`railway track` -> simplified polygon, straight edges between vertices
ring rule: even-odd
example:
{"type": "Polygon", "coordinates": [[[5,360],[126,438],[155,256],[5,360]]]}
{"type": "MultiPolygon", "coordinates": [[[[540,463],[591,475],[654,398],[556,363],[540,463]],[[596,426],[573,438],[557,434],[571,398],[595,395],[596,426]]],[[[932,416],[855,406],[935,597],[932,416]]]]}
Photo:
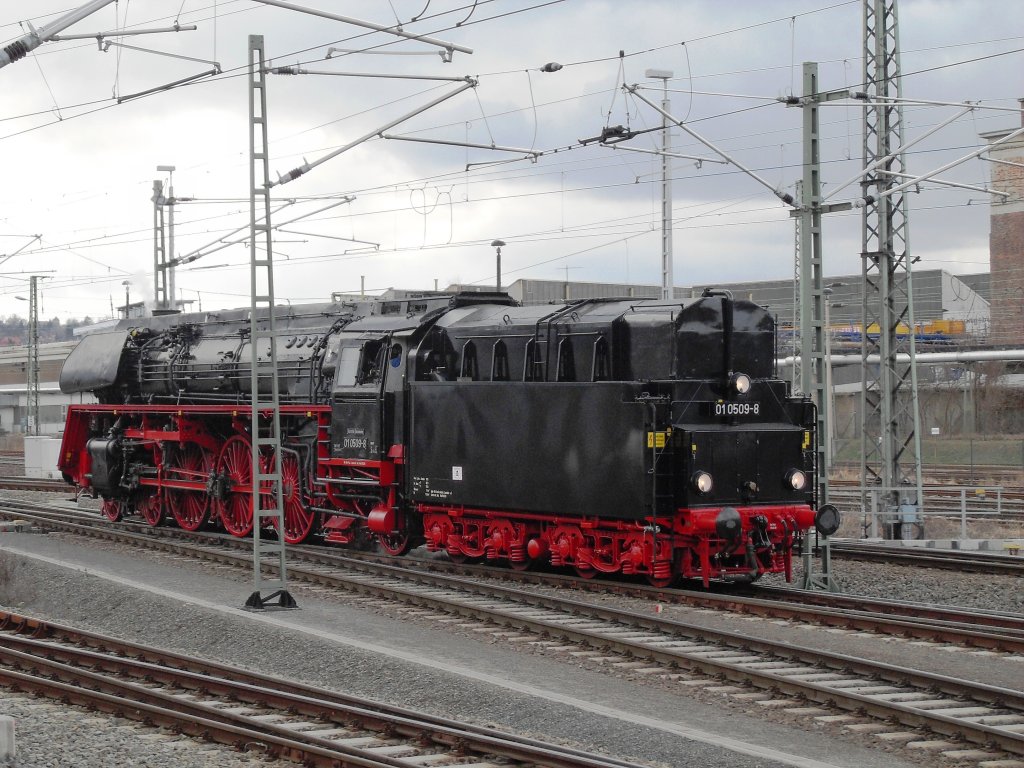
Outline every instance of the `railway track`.
{"type": "MultiPolygon", "coordinates": [[[[525,642],[582,657],[619,659],[609,663],[643,674],[696,685],[735,686],[738,695],[765,702],[809,702],[843,713],[846,719],[863,719],[865,728],[921,729],[973,745],[973,750],[949,749],[950,754],[961,752],[999,757],[999,752],[1024,756],[1024,695],[1020,691],[900,668],[882,663],[703,627],[653,616],[430,571],[382,565],[311,547],[296,549],[289,568],[290,577],[318,584],[327,591],[347,590],[376,601],[385,600],[413,607],[417,615],[454,626],[492,624],[505,642],[525,642]]],[[[94,527],[68,521],[42,524],[94,530],[94,535],[249,568],[251,557],[219,544],[185,544],[179,539],[125,531],[99,522],[94,527]]],[[[1020,643],[1019,616],[1016,631],[1002,630],[1005,642],[1020,643]]]]}
{"type": "MultiPolygon", "coordinates": [[[[980,496],[970,489],[967,490],[966,499],[962,502],[959,489],[951,487],[943,491],[925,490],[925,515],[942,515],[955,518],[963,512],[964,501],[971,520],[985,519],[1015,522],[1024,521],[1024,492],[1012,490],[1003,490],[998,496],[993,492],[980,496]]],[[[830,499],[844,510],[850,511],[860,509],[861,497],[858,483],[838,483],[833,480],[830,484],[830,499]]]]}
{"type": "MultiPolygon", "coordinates": [[[[488,579],[540,587],[567,588],[604,595],[614,593],[644,598],[654,603],[673,604],[898,636],[1024,655],[1024,616],[1011,613],[987,612],[806,591],[789,588],[754,587],[747,590],[729,585],[716,585],[716,591],[658,588],[638,582],[608,580],[597,582],[561,574],[518,571],[482,565],[454,564],[444,559],[422,560],[305,545],[289,547],[290,561],[343,568],[389,566],[399,571],[437,573],[488,579]]],[[[206,532],[187,533],[174,528],[155,528],[142,524],[120,522],[116,527],[92,514],[62,510],[55,512],[46,506],[20,500],[1,500],[6,509],[0,509],[0,517],[26,518],[35,524],[117,541],[119,533],[132,534],[129,543],[251,568],[250,540],[206,532]],[[203,546],[195,551],[188,542],[203,546]]],[[[302,576],[304,572],[290,565],[289,574],[302,576]]]]}
{"type": "Polygon", "coordinates": [[[467,766],[478,768],[632,768],[634,764],[340,694],[63,626],[0,611],[0,685],[160,726],[241,749],[259,750],[309,766],[375,768],[467,766]]]}
{"type": "MultiPolygon", "coordinates": [[[[927,482],[945,483],[950,482],[976,482],[980,479],[992,480],[1004,484],[1019,484],[1024,478],[1024,466],[1019,462],[1015,464],[946,464],[922,463],[922,469],[927,482]]],[[[860,470],[860,464],[851,462],[833,462],[833,468],[837,473],[858,474],[860,470]]]]}
{"type": "Polygon", "coordinates": [[[1024,574],[1024,557],[1012,555],[973,551],[930,549],[844,541],[832,543],[831,550],[833,557],[869,561],[893,563],[932,568],[980,573],[1020,575],[1024,574]]]}
{"type": "Polygon", "coordinates": [[[7,490],[21,490],[47,492],[60,492],[73,493],[73,489],[61,479],[8,476],[0,478],[0,489],[7,490]]]}

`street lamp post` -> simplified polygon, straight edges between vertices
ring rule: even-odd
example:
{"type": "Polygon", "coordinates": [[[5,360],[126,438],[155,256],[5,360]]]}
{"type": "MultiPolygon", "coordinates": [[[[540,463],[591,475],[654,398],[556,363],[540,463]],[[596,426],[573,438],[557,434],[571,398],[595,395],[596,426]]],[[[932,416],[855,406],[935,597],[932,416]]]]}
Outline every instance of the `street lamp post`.
{"type": "Polygon", "coordinates": [[[505,242],[499,239],[492,241],[491,246],[496,248],[496,289],[499,293],[501,290],[501,247],[506,246],[505,242]]]}

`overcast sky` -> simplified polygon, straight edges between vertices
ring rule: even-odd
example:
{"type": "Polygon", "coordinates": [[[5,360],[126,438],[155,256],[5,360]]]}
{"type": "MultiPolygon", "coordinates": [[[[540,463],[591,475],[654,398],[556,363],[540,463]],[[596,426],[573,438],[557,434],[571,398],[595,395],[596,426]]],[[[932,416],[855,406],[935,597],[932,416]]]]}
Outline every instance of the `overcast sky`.
{"type": "MultiPolygon", "coordinates": [[[[660,126],[660,115],[620,86],[640,83],[647,98],[661,100],[661,82],[644,77],[647,68],[671,69],[671,113],[781,191],[790,191],[801,174],[800,112],[775,100],[801,91],[801,62],[818,61],[821,89],[855,88],[862,77],[862,3],[823,0],[647,1],[448,0],[298,1],[294,3],[430,36],[473,50],[443,61],[435,46],[246,0],[120,0],[66,31],[71,34],[196,24],[198,31],[107,39],[149,51],[113,46],[103,53],[95,40],[51,42],[0,72],[0,255],[24,249],[0,267],[0,315],[27,314],[26,274],[43,274],[41,317],[108,317],[125,299],[125,280],[133,301],[153,296],[153,179],[170,180],[156,166],[172,164],[175,197],[196,199],[176,206],[176,256],[190,253],[248,224],[247,36],[261,34],[273,66],[298,65],[317,71],[476,78],[480,84],[387,131],[391,135],[543,151],[534,162],[521,153],[374,138],[273,189],[274,199],[297,201],[275,215],[275,294],[281,302],[326,300],[332,292],[377,292],[388,287],[427,289],[456,282],[494,285],[494,240],[502,239],[503,284],[519,278],[657,284],[660,280],[660,158],[578,143],[612,125],[642,130],[660,126]],[[209,70],[216,60],[224,73],[142,98],[124,98],[209,70]],[[283,223],[346,197],[355,199],[291,224],[283,223]],[[330,46],[353,51],[323,60],[330,46]],[[548,61],[563,65],[556,73],[540,71],[548,61]]],[[[900,17],[904,94],[914,99],[978,103],[981,107],[912,148],[906,161],[914,174],[932,170],[980,146],[979,132],[1021,125],[1017,99],[1024,95],[1024,4],[1018,0],[901,0],[900,17]]],[[[734,166],[678,159],[673,162],[675,269],[677,286],[784,278],[793,275],[793,223],[783,202],[734,166]]],[[[270,167],[275,179],[305,161],[312,162],[459,87],[453,82],[316,75],[268,76],[270,167]]],[[[911,198],[911,249],[920,267],[967,273],[988,271],[988,195],[926,184],[911,198]]],[[[210,309],[248,304],[249,250],[241,243],[203,257],[177,272],[178,297],[210,309]]],[[[856,174],[861,153],[861,108],[838,101],[822,111],[825,192],[856,174]]],[[[860,272],[860,215],[827,216],[824,232],[826,275],[860,272]]],[[[79,4],[76,0],[0,1],[0,43],[19,38],[24,20],[40,28],[79,4]]],[[[907,142],[958,112],[950,106],[905,109],[907,142]]],[[[981,186],[989,181],[988,163],[975,159],[941,176],[981,186]]],[[[714,153],[677,129],[672,144],[682,154],[714,158],[714,153]]],[[[658,131],[640,135],[623,145],[651,150],[661,145],[658,131]]]]}

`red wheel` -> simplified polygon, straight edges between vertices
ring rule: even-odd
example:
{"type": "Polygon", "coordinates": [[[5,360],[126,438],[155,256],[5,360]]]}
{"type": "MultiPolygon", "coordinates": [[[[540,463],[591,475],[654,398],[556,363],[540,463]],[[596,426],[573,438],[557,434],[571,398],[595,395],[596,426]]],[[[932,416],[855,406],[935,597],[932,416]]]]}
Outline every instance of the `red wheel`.
{"type": "Polygon", "coordinates": [[[529,558],[522,560],[509,560],[508,563],[511,569],[517,571],[527,571],[533,566],[535,561],[529,558]]]}
{"type": "Polygon", "coordinates": [[[577,565],[578,566],[574,566],[576,572],[582,579],[589,580],[595,578],[599,572],[591,567],[585,567],[577,565]]]}
{"type": "Polygon", "coordinates": [[[449,551],[446,553],[450,561],[456,564],[463,565],[463,564],[474,565],[481,563],[484,560],[482,556],[469,555],[462,553],[453,553],[449,551]]]}
{"type": "Polygon", "coordinates": [[[103,515],[113,522],[119,522],[123,517],[125,510],[125,502],[115,499],[107,498],[102,502],[101,511],[103,515]]]}
{"type": "Polygon", "coordinates": [[[136,510],[149,525],[155,527],[161,525],[164,519],[164,508],[162,495],[158,491],[142,497],[136,502],[136,510]]]}
{"type": "Polygon", "coordinates": [[[282,461],[280,469],[281,475],[285,533],[284,540],[286,544],[299,544],[306,540],[312,531],[316,513],[306,507],[303,498],[299,458],[294,453],[286,452],[282,461]]]}
{"type": "Polygon", "coordinates": [[[661,577],[656,577],[647,573],[646,578],[647,582],[652,586],[658,588],[665,588],[670,586],[675,580],[675,576],[661,577]]]}
{"type": "Polygon", "coordinates": [[[253,530],[252,473],[251,447],[249,440],[237,434],[227,440],[222,448],[217,460],[216,471],[226,477],[227,481],[224,497],[213,501],[214,512],[226,531],[237,537],[247,537],[253,530]]]}
{"type": "MultiPolygon", "coordinates": [[[[207,522],[210,503],[209,494],[204,490],[192,490],[169,488],[167,492],[167,504],[177,524],[184,530],[196,531],[207,522]]],[[[177,480],[205,482],[212,468],[212,455],[194,443],[185,443],[172,453],[167,471],[169,478],[177,480]]]]}
{"type": "Polygon", "coordinates": [[[408,533],[402,532],[403,533],[381,534],[377,534],[378,544],[381,549],[387,554],[394,556],[399,556],[408,553],[411,549],[411,540],[408,533]]]}

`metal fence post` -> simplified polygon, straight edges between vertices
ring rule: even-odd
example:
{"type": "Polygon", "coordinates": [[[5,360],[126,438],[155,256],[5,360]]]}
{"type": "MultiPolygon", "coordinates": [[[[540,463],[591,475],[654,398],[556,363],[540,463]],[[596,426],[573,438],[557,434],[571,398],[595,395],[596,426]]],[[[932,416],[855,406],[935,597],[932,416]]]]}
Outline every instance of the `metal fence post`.
{"type": "Polygon", "coordinates": [[[962,487],[960,492],[961,498],[961,539],[967,539],[967,516],[966,493],[966,489],[962,487]]]}

